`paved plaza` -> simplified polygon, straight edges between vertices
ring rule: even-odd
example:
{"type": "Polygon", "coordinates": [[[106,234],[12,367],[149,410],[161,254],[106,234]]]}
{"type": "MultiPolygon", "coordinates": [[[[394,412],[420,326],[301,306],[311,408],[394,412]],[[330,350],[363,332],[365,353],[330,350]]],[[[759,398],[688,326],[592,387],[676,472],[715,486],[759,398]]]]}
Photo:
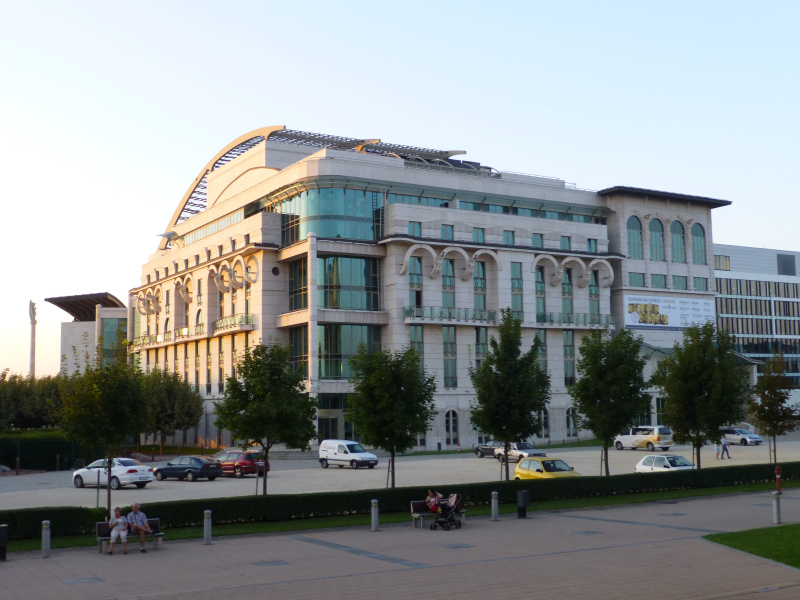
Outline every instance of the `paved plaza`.
{"type": "MultiPolygon", "coordinates": [[[[376,469],[321,468],[315,459],[273,461],[269,481],[269,494],[302,493],[384,488],[386,484],[386,459],[382,458],[376,469]]],[[[440,488],[451,487],[456,484],[500,480],[500,464],[493,458],[478,459],[470,450],[457,455],[453,454],[405,457],[397,459],[397,486],[428,485],[440,488]]],[[[96,488],[74,489],[70,472],[64,471],[0,478],[0,509],[11,509],[35,506],[96,506],[97,497],[96,488]]],[[[211,482],[204,480],[192,482],[172,480],[151,483],[143,491],[132,486],[112,492],[112,504],[124,506],[137,502],[143,503],[212,497],[227,497],[255,494],[255,477],[249,476],[242,479],[223,477],[211,482]]],[[[713,446],[707,447],[702,454],[703,468],[769,462],[769,450],[766,443],[760,446],[732,446],[730,460],[715,460],[713,446]]],[[[600,475],[600,448],[583,448],[549,449],[543,446],[548,456],[561,458],[583,475],[600,475]]],[[[609,456],[611,474],[632,473],[634,465],[648,452],[612,449],[609,456]]],[[[779,443],[779,458],[783,461],[800,460],[800,436],[788,437],[779,443]]],[[[690,446],[675,446],[669,452],[691,458],[690,446]]],[[[105,490],[101,491],[100,503],[104,505],[105,490]]]]}
{"type": "MultiPolygon", "coordinates": [[[[34,552],[11,554],[8,562],[0,564],[0,600],[143,598],[155,600],[285,598],[300,600],[378,598],[388,600],[442,598],[464,600],[552,598],[567,599],[744,599],[775,600],[800,598],[800,570],[708,542],[701,537],[709,533],[769,526],[772,514],[770,493],[762,492],[594,509],[535,512],[525,521],[506,515],[498,522],[472,517],[461,530],[412,529],[410,523],[384,527],[379,533],[362,527],[216,538],[210,547],[198,540],[170,542],[168,531],[163,550],[108,557],[91,548],[57,551],[47,560],[34,552]]],[[[784,522],[800,522],[800,490],[789,490],[782,499],[784,522]]]]}

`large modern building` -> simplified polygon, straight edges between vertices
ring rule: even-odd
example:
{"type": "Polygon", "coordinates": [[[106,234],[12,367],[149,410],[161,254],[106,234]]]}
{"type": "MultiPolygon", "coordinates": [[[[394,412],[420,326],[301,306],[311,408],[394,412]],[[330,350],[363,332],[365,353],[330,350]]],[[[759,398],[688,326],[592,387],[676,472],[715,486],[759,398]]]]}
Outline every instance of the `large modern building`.
{"type": "MultiPolygon", "coordinates": [[[[412,344],[422,353],[426,369],[436,376],[438,415],[430,431],[418,438],[420,448],[468,446],[480,440],[469,419],[474,395],[467,370],[487,353],[487,340],[496,333],[500,309],[509,306],[522,321],[524,344],[539,336],[545,348],[541,358],[552,378],[552,399],[545,416],[544,439],[561,440],[578,436],[566,387],[575,380],[575,352],[586,332],[601,328],[631,328],[642,334],[654,355],[678,341],[685,326],[714,319],[714,273],[707,256],[712,237],[711,210],[730,204],[723,200],[621,186],[595,191],[579,189],[560,179],[511,173],[459,158],[460,153],[290,130],[277,126],[252,131],[226,146],[202,168],[164,227],[160,243],[143,267],[138,285],[131,290],[128,336],[143,369],[162,368],[180,373],[207,398],[207,419],[195,432],[185,432],[183,442],[216,446],[230,443],[230,435],[214,428],[212,410],[244,349],[259,343],[278,339],[291,345],[296,368],[305,370],[308,390],[318,401],[318,426],[321,437],[358,437],[344,414],[350,387],[348,361],[360,342],[393,350],[412,344]]],[[[651,414],[642,419],[658,418],[655,397],[651,414]]]]}
{"type": "MultiPolygon", "coordinates": [[[[716,300],[717,325],[735,336],[739,353],[762,363],[775,353],[782,353],[787,363],[788,375],[800,386],[800,278],[797,272],[797,264],[800,259],[800,253],[770,249],[714,244],[715,275],[718,294],[716,300]]],[[[800,402],[800,392],[793,393],[793,402],[800,402]]]]}

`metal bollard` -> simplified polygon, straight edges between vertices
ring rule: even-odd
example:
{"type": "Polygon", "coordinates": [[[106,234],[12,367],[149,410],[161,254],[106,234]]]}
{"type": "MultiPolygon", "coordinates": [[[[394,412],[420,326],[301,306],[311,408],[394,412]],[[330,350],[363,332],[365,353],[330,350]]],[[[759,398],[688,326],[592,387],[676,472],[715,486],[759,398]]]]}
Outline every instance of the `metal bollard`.
{"type": "Polygon", "coordinates": [[[210,510],[204,510],[204,545],[211,545],[212,511],[210,510]]]}
{"type": "Polygon", "coordinates": [[[498,494],[497,490],[492,492],[491,507],[491,521],[499,521],[499,503],[498,494]]]}
{"type": "Polygon", "coordinates": [[[379,531],[379,515],[378,500],[374,498],[371,502],[371,531],[379,531]]]}
{"type": "Polygon", "coordinates": [[[773,502],[773,524],[781,524],[780,499],[780,492],[776,491],[772,492],[773,502]]]}
{"type": "Polygon", "coordinates": [[[46,520],[42,522],[42,543],[41,558],[50,558],[50,543],[51,539],[50,522],[46,520]]]}

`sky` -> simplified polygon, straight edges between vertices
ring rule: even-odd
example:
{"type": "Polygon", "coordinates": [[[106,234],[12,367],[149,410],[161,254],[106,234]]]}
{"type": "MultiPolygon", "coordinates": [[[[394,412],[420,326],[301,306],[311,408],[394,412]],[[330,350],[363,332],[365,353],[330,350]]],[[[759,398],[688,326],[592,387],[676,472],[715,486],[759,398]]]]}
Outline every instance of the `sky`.
{"type": "Polygon", "coordinates": [[[318,1],[293,2],[121,1],[0,1],[0,231],[6,276],[0,289],[0,369],[28,374],[30,334],[28,301],[38,304],[37,376],[59,371],[60,323],[72,318],[43,298],[108,291],[125,301],[184,193],[207,161],[228,142],[260,126],[281,125],[294,129],[432,148],[468,150],[466,158],[503,170],[558,177],[587,190],[626,185],[732,200],[733,206],[713,210],[714,242],[800,251],[796,230],[800,209],[797,175],[800,104],[800,1],[631,1],[430,2],[318,1]]]}

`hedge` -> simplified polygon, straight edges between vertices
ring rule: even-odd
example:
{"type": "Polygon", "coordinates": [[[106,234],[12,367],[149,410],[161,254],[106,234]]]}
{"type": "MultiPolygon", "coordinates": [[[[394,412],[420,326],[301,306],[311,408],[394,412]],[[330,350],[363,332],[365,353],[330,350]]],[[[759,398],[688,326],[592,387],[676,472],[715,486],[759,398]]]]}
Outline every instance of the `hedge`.
{"type": "MultiPolygon", "coordinates": [[[[151,518],[160,518],[163,528],[202,526],[205,510],[211,510],[213,524],[278,521],[316,517],[369,513],[372,499],[378,499],[380,511],[385,513],[410,511],[410,501],[425,499],[429,485],[402,488],[262,496],[251,496],[143,503],[142,510],[151,518]]],[[[529,489],[532,502],[542,501],[748,484],[774,481],[774,465],[760,464],[645,474],[624,474],[607,477],[595,476],[533,481],[486,482],[448,485],[437,487],[442,493],[461,493],[465,507],[490,504],[492,491],[497,491],[500,503],[515,503],[517,490],[529,489]]],[[[0,511],[0,523],[9,523],[11,539],[39,537],[42,520],[50,519],[54,536],[94,531],[94,522],[104,518],[104,510],[72,507],[27,509],[16,511],[0,511]]],[[[800,479],[800,462],[781,463],[783,480],[800,479]]]]}

